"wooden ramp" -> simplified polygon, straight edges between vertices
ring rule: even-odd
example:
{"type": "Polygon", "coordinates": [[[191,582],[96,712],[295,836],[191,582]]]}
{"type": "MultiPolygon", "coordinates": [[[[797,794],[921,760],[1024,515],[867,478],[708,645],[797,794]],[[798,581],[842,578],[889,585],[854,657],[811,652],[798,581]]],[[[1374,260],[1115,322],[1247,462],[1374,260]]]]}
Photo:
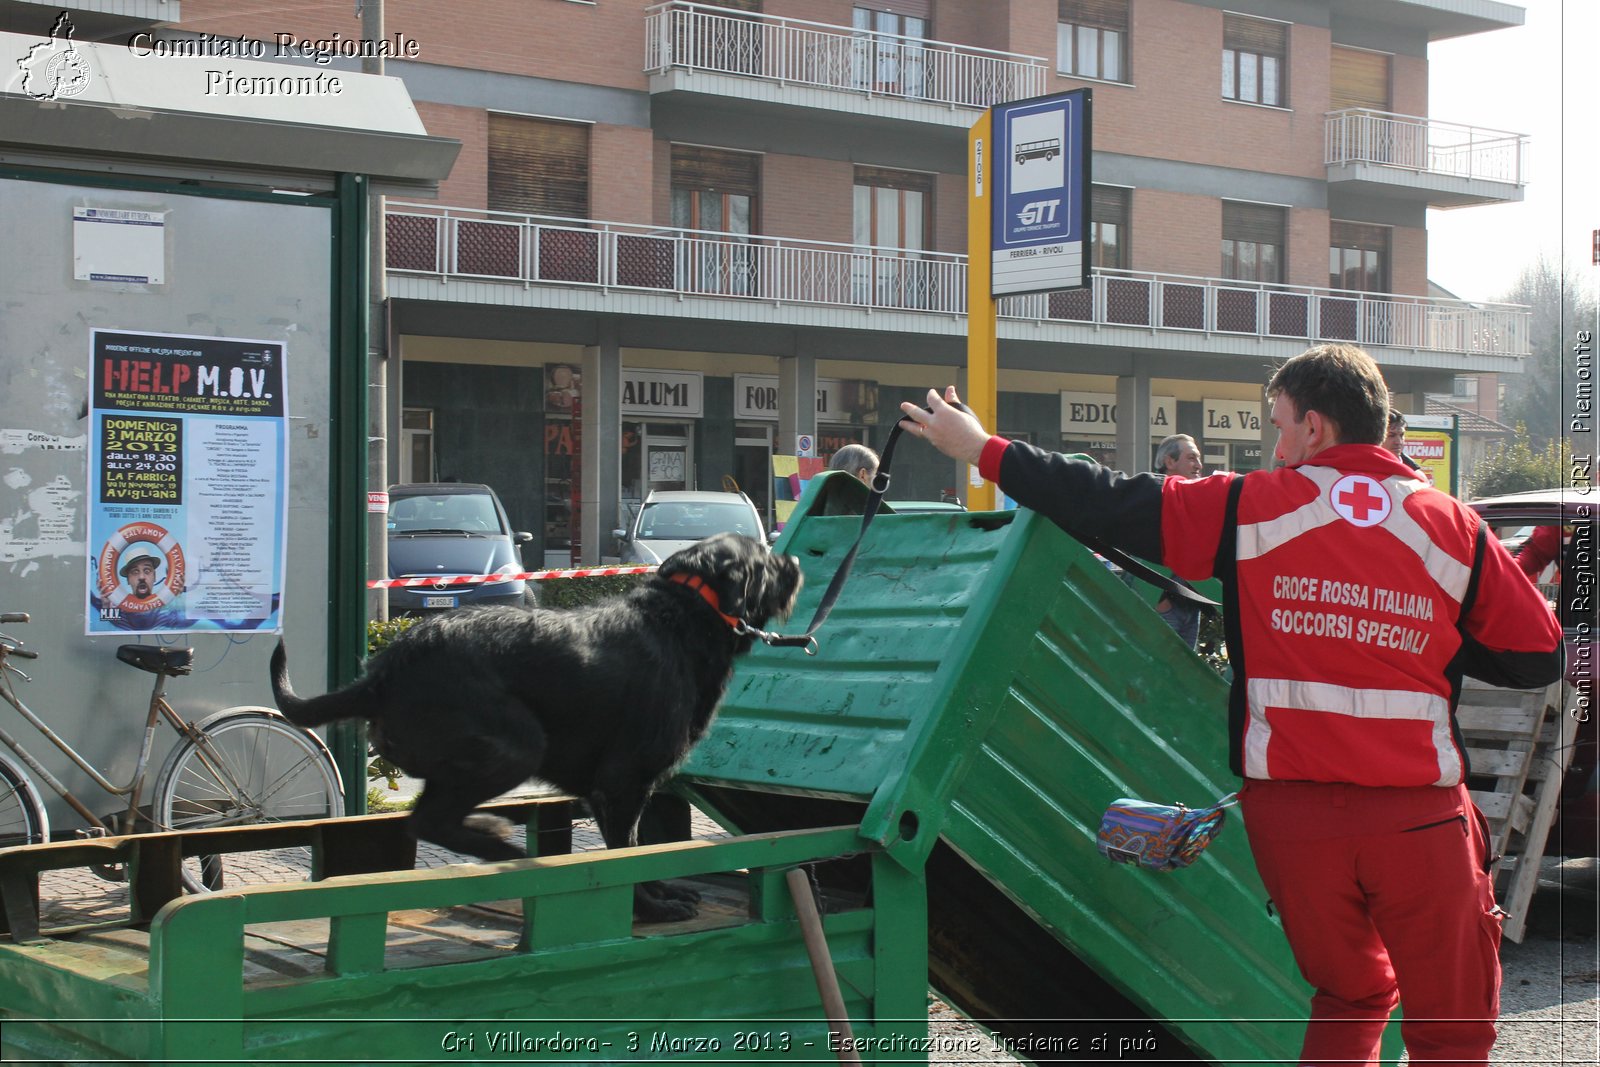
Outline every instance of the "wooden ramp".
{"type": "Polygon", "coordinates": [[[1520,943],[1525,932],[1528,908],[1538,884],[1539,869],[1560,791],[1561,781],[1572,755],[1578,720],[1565,713],[1564,682],[1529,690],[1501,689],[1468,678],[1464,683],[1458,717],[1472,772],[1470,783],[1472,797],[1489,822],[1494,853],[1500,857],[1495,873],[1496,897],[1507,914],[1503,928],[1505,936],[1520,943]]]}

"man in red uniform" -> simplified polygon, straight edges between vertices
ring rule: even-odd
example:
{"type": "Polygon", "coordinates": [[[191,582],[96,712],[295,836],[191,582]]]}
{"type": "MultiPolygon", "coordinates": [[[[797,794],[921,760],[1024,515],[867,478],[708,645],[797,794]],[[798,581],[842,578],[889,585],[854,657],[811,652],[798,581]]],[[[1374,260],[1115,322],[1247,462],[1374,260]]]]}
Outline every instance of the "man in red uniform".
{"type": "Polygon", "coordinates": [[[1381,1034],[1397,1002],[1406,1008],[1402,1032],[1413,1064],[1483,1064],[1491,1051],[1498,1011],[1500,917],[1494,902],[1485,822],[1466,792],[1467,758],[1453,717],[1463,673],[1506,687],[1545,685],[1562,676],[1562,636],[1548,607],[1473,511],[1436,489],[1384,448],[1388,392],[1377,365],[1359,347],[1322,344],[1282,364],[1268,385],[1279,469],[1190,480],[1115,473],[1095,463],[991,436],[958,403],[954,389],[928,395],[929,410],[903,403],[906,423],[946,454],[973,464],[1008,495],[1072,532],[1098,537],[1195,581],[1216,575],[1223,583],[1227,639],[1235,670],[1230,697],[1230,754],[1254,858],[1303,974],[1316,990],[1299,1064],[1377,1063],[1381,1034]]]}

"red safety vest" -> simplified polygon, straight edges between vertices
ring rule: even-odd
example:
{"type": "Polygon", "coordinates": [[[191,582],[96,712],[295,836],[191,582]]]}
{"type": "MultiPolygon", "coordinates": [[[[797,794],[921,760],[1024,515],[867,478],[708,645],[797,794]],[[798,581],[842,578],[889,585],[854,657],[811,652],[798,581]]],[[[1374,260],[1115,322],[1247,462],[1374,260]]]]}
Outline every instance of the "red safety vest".
{"type": "MultiPolygon", "coordinates": [[[[1240,488],[1232,540],[1238,604],[1236,624],[1245,681],[1243,714],[1234,714],[1236,767],[1246,778],[1344,782],[1367,786],[1451,786],[1463,781],[1465,760],[1453,731],[1451,684],[1445,670],[1463,642],[1458,626],[1471,581],[1479,521],[1474,512],[1414,475],[1376,446],[1335,446],[1303,465],[1248,475],[1240,488]]],[[[1186,482],[1169,478],[1163,492],[1163,535],[1168,565],[1183,577],[1207,577],[1226,526],[1226,498],[1235,475],[1186,482]]]]}

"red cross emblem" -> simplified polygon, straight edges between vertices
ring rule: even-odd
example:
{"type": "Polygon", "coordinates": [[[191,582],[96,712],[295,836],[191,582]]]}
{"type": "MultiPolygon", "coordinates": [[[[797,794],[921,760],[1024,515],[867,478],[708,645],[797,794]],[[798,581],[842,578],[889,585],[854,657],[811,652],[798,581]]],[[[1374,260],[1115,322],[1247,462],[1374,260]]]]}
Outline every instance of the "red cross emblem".
{"type": "Polygon", "coordinates": [[[1392,506],[1391,499],[1380,483],[1365,475],[1347,475],[1335,483],[1330,494],[1330,499],[1335,510],[1343,519],[1359,527],[1366,527],[1378,524],[1389,516],[1392,506]]]}

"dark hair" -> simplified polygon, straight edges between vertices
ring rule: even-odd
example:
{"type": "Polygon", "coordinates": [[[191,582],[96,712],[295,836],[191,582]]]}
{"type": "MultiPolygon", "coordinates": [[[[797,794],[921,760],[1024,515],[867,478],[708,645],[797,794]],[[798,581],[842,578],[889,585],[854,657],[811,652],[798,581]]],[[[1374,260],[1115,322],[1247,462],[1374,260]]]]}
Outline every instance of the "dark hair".
{"type": "Polygon", "coordinates": [[[1295,421],[1303,421],[1306,412],[1315,411],[1334,424],[1337,443],[1381,444],[1386,435],[1388,415],[1388,388],[1376,363],[1362,348],[1347,344],[1325,344],[1315,346],[1283,363],[1272,376],[1267,388],[1269,400],[1283,394],[1295,407],[1295,421]]]}
{"type": "Polygon", "coordinates": [[[880,462],[878,454],[868,446],[857,443],[842,446],[831,458],[827,468],[832,471],[848,471],[853,474],[864,467],[876,472],[880,462]]]}
{"type": "Polygon", "coordinates": [[[1389,410],[1387,418],[1387,429],[1392,430],[1397,427],[1406,428],[1407,422],[1405,414],[1399,410],[1391,407],[1389,410]]]}

